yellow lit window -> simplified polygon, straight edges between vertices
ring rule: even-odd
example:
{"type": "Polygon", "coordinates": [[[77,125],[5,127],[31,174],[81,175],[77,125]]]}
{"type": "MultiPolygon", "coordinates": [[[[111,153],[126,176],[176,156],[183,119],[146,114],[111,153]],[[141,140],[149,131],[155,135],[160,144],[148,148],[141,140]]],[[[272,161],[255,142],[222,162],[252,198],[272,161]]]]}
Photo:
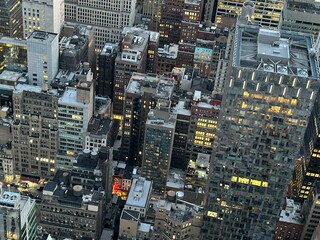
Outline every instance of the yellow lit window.
{"type": "Polygon", "coordinates": [[[218,216],[218,214],[217,213],[212,211],[208,211],[207,214],[207,216],[217,218],[218,216]]]}
{"type": "Polygon", "coordinates": [[[237,177],[236,176],[232,176],[231,181],[233,182],[237,182],[237,177]]]}
{"type": "Polygon", "coordinates": [[[251,185],[257,186],[261,186],[261,181],[257,180],[253,180],[253,178],[250,182],[251,185]]]}

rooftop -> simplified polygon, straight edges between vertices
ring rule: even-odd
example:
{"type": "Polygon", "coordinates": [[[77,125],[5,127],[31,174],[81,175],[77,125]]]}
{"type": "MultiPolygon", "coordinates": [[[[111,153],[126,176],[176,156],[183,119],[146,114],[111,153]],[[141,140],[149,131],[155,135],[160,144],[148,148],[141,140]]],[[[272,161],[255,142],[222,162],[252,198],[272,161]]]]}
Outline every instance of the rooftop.
{"type": "Polygon", "coordinates": [[[11,44],[17,46],[27,47],[27,41],[23,39],[18,38],[14,38],[3,36],[0,39],[0,44],[2,43],[7,44],[11,44]]]}
{"type": "MultiPolygon", "coordinates": [[[[14,94],[15,93],[22,93],[24,91],[40,93],[42,92],[42,88],[40,86],[36,86],[25,84],[19,84],[15,86],[14,94]]],[[[49,93],[55,95],[57,94],[57,91],[53,89],[49,89],[49,93]]]]}
{"type": "Polygon", "coordinates": [[[147,117],[146,125],[155,125],[163,127],[170,128],[174,129],[175,127],[177,116],[178,115],[169,112],[163,111],[156,109],[151,109],[148,114],[148,119],[147,117]]]}
{"type": "Polygon", "coordinates": [[[189,116],[191,115],[191,111],[189,109],[188,110],[186,105],[189,103],[183,100],[178,100],[180,101],[176,104],[177,105],[173,107],[173,112],[179,115],[184,115],[189,116]]]}
{"type": "Polygon", "coordinates": [[[185,172],[181,170],[177,169],[170,169],[169,172],[167,180],[167,185],[166,183],[167,188],[180,189],[184,189],[185,183],[185,172]]]}
{"type": "Polygon", "coordinates": [[[127,205],[131,206],[135,206],[143,208],[147,207],[149,196],[151,193],[151,191],[152,181],[149,181],[142,177],[133,180],[131,186],[127,199],[126,204],[127,205]]]}
{"type": "Polygon", "coordinates": [[[139,225],[139,229],[137,229],[141,232],[148,233],[151,231],[151,224],[145,223],[140,223],[139,225]]]}
{"type": "Polygon", "coordinates": [[[112,43],[106,43],[101,52],[100,55],[110,55],[119,51],[119,47],[118,44],[112,43]]]}
{"type": "Polygon", "coordinates": [[[293,199],[288,199],[287,197],[286,202],[286,209],[285,209],[281,211],[279,221],[281,222],[285,222],[297,224],[303,224],[303,220],[301,212],[301,206],[299,203],[295,203],[293,199]]]}
{"type": "Polygon", "coordinates": [[[163,76],[151,74],[133,73],[127,88],[126,91],[128,93],[133,93],[137,94],[142,95],[146,92],[149,93],[153,93],[156,97],[169,100],[171,97],[173,93],[174,89],[174,81],[171,79],[163,76]]]}
{"type": "Polygon", "coordinates": [[[9,81],[11,82],[15,82],[20,78],[22,74],[20,73],[19,73],[12,71],[4,70],[0,75],[0,79],[3,80],[9,81]]]}
{"type": "Polygon", "coordinates": [[[42,31],[36,30],[34,31],[29,35],[28,40],[30,39],[34,39],[32,40],[42,42],[45,41],[52,42],[58,35],[59,34],[53,33],[42,31]]]}
{"type": "Polygon", "coordinates": [[[163,48],[159,48],[158,51],[158,56],[161,57],[167,58],[176,59],[178,55],[178,45],[176,44],[171,44],[169,45],[164,45],[164,47],[163,48]]]}
{"type": "Polygon", "coordinates": [[[4,191],[0,197],[0,206],[5,206],[10,207],[17,208],[19,204],[21,198],[20,193],[8,191],[4,191]]]}
{"type": "Polygon", "coordinates": [[[280,74],[293,75],[303,77],[319,78],[319,69],[314,47],[313,39],[312,35],[308,34],[278,30],[273,30],[261,28],[253,25],[243,25],[239,24],[236,29],[235,54],[233,60],[233,66],[242,67],[260,70],[260,71],[275,72],[280,74]]]}
{"type": "Polygon", "coordinates": [[[130,210],[124,209],[123,210],[121,215],[121,219],[131,221],[139,221],[140,217],[140,213],[137,211],[130,210]]]}
{"type": "Polygon", "coordinates": [[[92,117],[89,122],[87,131],[88,133],[103,136],[101,135],[106,135],[109,131],[113,122],[111,119],[103,119],[92,117]]]}

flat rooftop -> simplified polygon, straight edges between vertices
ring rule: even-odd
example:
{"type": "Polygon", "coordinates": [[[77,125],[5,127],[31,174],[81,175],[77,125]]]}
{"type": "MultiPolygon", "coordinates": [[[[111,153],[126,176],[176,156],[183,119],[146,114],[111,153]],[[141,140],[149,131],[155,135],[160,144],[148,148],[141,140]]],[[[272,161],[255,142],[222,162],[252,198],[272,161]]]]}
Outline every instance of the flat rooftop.
{"type": "Polygon", "coordinates": [[[162,48],[158,48],[158,56],[161,57],[165,58],[176,59],[178,55],[178,46],[180,45],[176,44],[169,44],[171,45],[166,45],[162,48]]]}
{"type": "Polygon", "coordinates": [[[102,136],[104,136],[108,133],[110,129],[112,124],[112,120],[110,119],[103,119],[92,117],[89,122],[88,125],[87,132],[91,134],[102,136]]]}
{"type": "Polygon", "coordinates": [[[23,39],[17,38],[13,38],[4,36],[0,38],[0,44],[11,44],[15,46],[27,47],[27,41],[23,39]]]}
{"type": "Polygon", "coordinates": [[[101,52],[100,55],[104,55],[108,56],[119,51],[119,47],[118,44],[112,43],[106,43],[101,52]]]}
{"type": "Polygon", "coordinates": [[[162,127],[175,129],[176,119],[177,119],[177,115],[166,111],[162,111],[157,109],[151,109],[148,114],[147,120],[146,122],[146,126],[150,127],[151,125],[162,127]]]}
{"type": "Polygon", "coordinates": [[[151,194],[150,190],[151,188],[152,182],[147,180],[144,178],[133,179],[132,184],[126,201],[126,205],[140,207],[140,208],[144,208],[147,207],[149,196],[149,194],[151,194]]]}
{"type": "Polygon", "coordinates": [[[12,82],[16,82],[21,76],[23,74],[12,71],[4,70],[0,75],[0,80],[4,80],[12,82]]]}
{"type": "Polygon", "coordinates": [[[236,29],[235,44],[233,63],[233,66],[238,67],[250,68],[262,71],[273,72],[281,74],[298,76],[300,77],[319,78],[319,68],[314,48],[313,36],[309,34],[279,30],[264,29],[257,26],[239,24],[236,29]]]}
{"type": "Polygon", "coordinates": [[[153,74],[149,74],[133,73],[127,88],[126,91],[128,93],[132,93],[140,95],[143,95],[145,92],[154,94],[156,97],[169,100],[171,97],[173,93],[174,89],[174,82],[172,79],[162,76],[153,74]]]}
{"type": "Polygon", "coordinates": [[[58,35],[59,34],[48,32],[36,30],[34,31],[29,35],[28,39],[31,39],[39,41],[39,42],[46,41],[52,42],[58,35]]]}
{"type": "Polygon", "coordinates": [[[295,203],[293,199],[286,199],[286,209],[282,210],[280,214],[279,220],[280,222],[284,222],[298,224],[303,224],[303,219],[301,210],[301,206],[299,203],[295,203]]]}

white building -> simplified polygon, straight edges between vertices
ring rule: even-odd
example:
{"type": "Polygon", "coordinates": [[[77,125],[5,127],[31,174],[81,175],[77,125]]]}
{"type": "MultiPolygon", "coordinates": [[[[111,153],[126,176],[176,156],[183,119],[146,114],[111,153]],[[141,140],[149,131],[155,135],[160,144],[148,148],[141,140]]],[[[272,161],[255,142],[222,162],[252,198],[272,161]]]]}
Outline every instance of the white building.
{"type": "Polygon", "coordinates": [[[145,217],[147,211],[149,207],[149,203],[151,195],[152,187],[152,181],[149,181],[142,177],[133,180],[132,183],[126,202],[124,209],[129,210],[137,211],[141,213],[141,217],[145,217]]]}
{"type": "Polygon", "coordinates": [[[73,22],[91,25],[94,27],[95,42],[96,50],[101,50],[104,46],[106,42],[119,42],[121,34],[123,27],[129,26],[133,26],[135,17],[135,10],[136,0],[103,1],[81,0],[65,0],[65,18],[66,22],[73,22]]]}
{"type": "Polygon", "coordinates": [[[64,22],[64,0],[22,0],[23,29],[23,35],[25,39],[35,30],[40,30],[59,34],[64,22]]]}
{"type": "Polygon", "coordinates": [[[59,146],[58,162],[58,166],[66,168],[72,167],[72,162],[70,162],[76,154],[83,151],[85,140],[85,135],[89,121],[93,114],[93,100],[94,96],[93,83],[92,81],[93,77],[90,69],[83,69],[81,73],[78,75],[79,81],[77,88],[67,87],[63,95],[59,98],[58,105],[59,146]]]}
{"type": "Polygon", "coordinates": [[[47,81],[49,85],[50,83],[56,75],[58,71],[59,61],[59,54],[58,35],[54,33],[45,32],[41,31],[35,31],[27,38],[27,48],[28,72],[29,84],[33,85],[42,86],[43,82],[47,81]]]}
{"type": "Polygon", "coordinates": [[[35,205],[35,201],[29,197],[21,196],[20,193],[5,191],[2,194],[2,189],[1,187],[0,200],[0,239],[19,239],[21,240],[36,239],[36,225],[35,216],[36,210],[35,205]]]}

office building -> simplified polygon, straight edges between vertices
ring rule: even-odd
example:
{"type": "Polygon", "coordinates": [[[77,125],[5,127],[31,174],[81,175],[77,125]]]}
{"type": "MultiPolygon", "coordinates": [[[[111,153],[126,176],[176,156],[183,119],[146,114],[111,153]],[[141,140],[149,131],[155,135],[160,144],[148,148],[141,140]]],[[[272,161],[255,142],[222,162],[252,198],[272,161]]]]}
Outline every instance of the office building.
{"type": "Polygon", "coordinates": [[[33,31],[29,36],[27,40],[27,48],[28,72],[29,84],[39,86],[41,87],[46,80],[49,85],[56,75],[58,71],[59,63],[59,56],[58,35],[54,33],[45,32],[41,31],[33,31]]]}
{"type": "Polygon", "coordinates": [[[269,2],[264,0],[245,1],[231,0],[219,0],[217,6],[216,16],[215,23],[218,24],[222,23],[224,20],[224,16],[231,17],[235,18],[241,14],[243,10],[243,6],[245,6],[245,11],[247,10],[253,14],[250,20],[256,24],[261,26],[274,28],[278,28],[281,24],[282,16],[282,12],[285,4],[285,0],[273,1],[269,2]]]}
{"type": "Polygon", "coordinates": [[[57,113],[58,107],[58,98],[56,90],[47,90],[45,84],[43,88],[36,86],[21,84],[17,84],[13,93],[13,115],[14,121],[12,127],[12,147],[14,167],[14,173],[28,176],[29,175],[35,177],[48,177],[53,176],[56,170],[56,156],[58,148],[58,117],[57,113]]]}
{"type": "Polygon", "coordinates": [[[119,240],[132,239],[150,239],[150,237],[152,230],[152,225],[149,223],[145,223],[141,222],[141,214],[137,211],[123,209],[120,219],[119,236],[119,240]]]}
{"type": "Polygon", "coordinates": [[[153,189],[161,193],[165,191],[169,170],[171,163],[172,150],[173,146],[174,135],[176,124],[176,114],[171,113],[168,111],[157,109],[151,109],[148,114],[148,117],[146,121],[145,129],[144,146],[142,154],[142,160],[141,175],[145,177],[149,180],[153,180],[153,189]]]}
{"type": "Polygon", "coordinates": [[[145,124],[150,109],[153,109],[156,105],[158,99],[170,100],[173,94],[174,88],[174,81],[170,78],[149,74],[133,73],[125,93],[124,113],[122,125],[123,134],[122,139],[121,151],[123,155],[123,160],[127,161],[136,165],[140,165],[141,163],[144,139],[145,128],[145,124]]]}
{"type": "Polygon", "coordinates": [[[0,154],[0,158],[1,166],[0,166],[2,174],[4,175],[4,181],[7,182],[12,182],[14,178],[13,165],[13,159],[12,148],[12,144],[9,142],[8,142],[5,147],[1,149],[0,154]]]}
{"type": "Polygon", "coordinates": [[[177,44],[173,44],[167,45],[166,43],[163,48],[159,48],[158,51],[158,56],[157,69],[156,73],[159,74],[167,73],[172,71],[173,68],[177,66],[178,46],[177,44]]]}
{"type": "Polygon", "coordinates": [[[292,180],[294,181],[291,185],[291,195],[294,196],[298,197],[302,199],[306,199],[308,196],[310,192],[315,181],[319,179],[320,178],[319,163],[318,159],[320,158],[320,138],[318,135],[317,137],[311,146],[311,150],[312,152],[311,156],[307,157],[306,157],[300,161],[296,164],[295,173],[295,178],[292,180]]]}
{"type": "Polygon", "coordinates": [[[123,28],[129,26],[133,26],[135,17],[135,13],[136,1],[127,1],[123,0],[115,2],[98,1],[84,0],[86,1],[75,0],[65,0],[65,21],[70,22],[88,25],[92,26],[94,30],[95,46],[96,51],[100,52],[106,43],[107,42],[111,42],[116,43],[121,40],[121,33],[123,28]]]}
{"type": "Polygon", "coordinates": [[[276,231],[274,239],[276,240],[285,239],[300,240],[304,224],[303,223],[303,218],[301,208],[301,204],[296,202],[295,203],[293,199],[286,199],[285,209],[281,210],[279,221],[277,223],[276,227],[276,231]]]}
{"type": "Polygon", "coordinates": [[[118,132],[119,124],[119,122],[112,119],[103,119],[95,117],[92,117],[89,122],[88,125],[87,130],[85,134],[85,148],[91,150],[89,151],[98,150],[102,147],[109,147],[113,146],[114,142],[115,139],[118,132]]]}
{"type": "Polygon", "coordinates": [[[112,172],[113,168],[112,163],[112,149],[107,147],[103,147],[97,151],[92,151],[85,149],[80,153],[78,154],[73,162],[73,168],[70,170],[63,170],[59,169],[55,175],[54,181],[58,181],[60,179],[65,179],[63,180],[66,184],[70,183],[71,187],[80,184],[84,190],[96,190],[105,191],[105,196],[108,201],[111,199],[112,189],[112,172]]]}
{"type": "Polygon", "coordinates": [[[198,36],[198,30],[200,23],[203,4],[202,0],[194,1],[185,0],[182,11],[182,18],[180,30],[181,31],[180,35],[178,55],[178,66],[194,66],[194,54],[196,45],[196,41],[198,36]]]}
{"type": "Polygon", "coordinates": [[[320,5],[318,1],[312,0],[300,1],[288,0],[285,4],[283,11],[283,18],[281,26],[282,29],[293,31],[304,32],[312,34],[316,37],[319,33],[320,29],[320,20],[319,9],[320,5]]]}
{"type": "MultiPolygon", "coordinates": [[[[21,84],[25,84],[27,83],[27,79],[26,79],[24,74],[13,71],[4,70],[0,75],[0,105],[4,107],[8,107],[8,113],[12,113],[13,109],[13,100],[12,102],[13,91],[15,90],[15,86],[21,83],[21,84]]],[[[2,116],[2,118],[6,118],[8,116],[2,116]]]]}
{"type": "Polygon", "coordinates": [[[37,231],[36,220],[36,204],[34,200],[26,196],[22,196],[18,193],[9,191],[3,191],[1,186],[0,199],[0,224],[1,228],[0,235],[1,239],[8,239],[31,240],[35,240],[37,231]]]}
{"type": "Polygon", "coordinates": [[[147,180],[143,177],[141,177],[133,179],[129,193],[124,208],[124,210],[131,210],[139,212],[142,218],[144,218],[149,208],[149,204],[151,196],[152,188],[152,181],[147,180]]]}
{"type": "Polygon", "coordinates": [[[114,80],[115,60],[119,51],[119,46],[116,44],[110,43],[106,43],[106,44],[103,48],[98,57],[98,74],[96,90],[96,94],[99,96],[110,97],[108,98],[113,99],[114,80]]]}
{"type": "Polygon", "coordinates": [[[64,238],[80,239],[84,237],[92,239],[100,239],[102,231],[102,224],[104,217],[105,201],[105,197],[103,193],[98,191],[85,190],[81,185],[76,185],[72,187],[64,182],[58,180],[56,181],[51,181],[44,187],[42,200],[39,206],[40,215],[39,224],[41,227],[55,239],[66,239],[64,238]]]}
{"type": "Polygon", "coordinates": [[[180,28],[181,24],[184,1],[185,0],[164,0],[162,5],[161,6],[161,15],[159,23],[158,29],[160,36],[160,43],[162,47],[165,44],[172,44],[170,43],[177,44],[180,40],[180,32],[181,34],[180,28]]]}
{"type": "Polygon", "coordinates": [[[188,136],[189,139],[187,148],[190,154],[189,160],[194,162],[197,159],[198,153],[202,153],[212,155],[212,144],[215,138],[218,119],[219,113],[220,113],[221,101],[214,99],[209,95],[204,94],[200,91],[195,91],[191,102],[191,106],[190,111],[191,111],[190,126],[188,136]]]}
{"type": "Polygon", "coordinates": [[[67,71],[72,71],[77,72],[81,67],[81,63],[88,62],[95,77],[96,60],[96,56],[94,46],[93,30],[91,26],[88,26],[76,24],[64,24],[60,34],[59,47],[60,54],[59,57],[59,69],[67,71]]]}
{"type": "Polygon", "coordinates": [[[319,218],[320,200],[319,202],[320,196],[320,182],[316,181],[313,186],[313,187],[310,192],[308,198],[304,201],[302,209],[305,219],[304,226],[302,234],[301,239],[306,240],[310,240],[319,223],[319,218]]]}
{"type": "Polygon", "coordinates": [[[203,216],[203,211],[195,205],[192,206],[188,204],[184,203],[176,203],[170,202],[166,200],[158,200],[157,206],[155,210],[155,219],[154,230],[152,233],[152,240],[161,239],[175,239],[179,240],[188,239],[199,239],[202,224],[203,216]]]}
{"type": "Polygon", "coordinates": [[[173,147],[172,154],[171,167],[186,170],[188,165],[189,160],[189,156],[187,147],[188,137],[190,122],[191,114],[190,110],[189,101],[179,100],[180,101],[176,103],[176,105],[172,107],[172,112],[176,114],[177,114],[176,126],[173,147]]]}
{"type": "Polygon", "coordinates": [[[315,126],[310,128],[318,118],[318,84],[319,72],[317,58],[311,50],[313,46],[312,36],[307,34],[260,28],[256,26],[239,24],[236,28],[232,63],[224,93],[221,108],[221,117],[218,122],[217,140],[213,145],[213,152],[207,185],[206,214],[204,232],[204,240],[214,237],[218,239],[270,239],[274,236],[276,224],[281,208],[293,171],[295,163],[301,156],[315,133],[315,126]]]}
{"type": "Polygon", "coordinates": [[[25,40],[4,36],[0,38],[0,73],[4,70],[9,70],[19,72],[26,72],[27,70],[27,44],[26,40],[25,40]]]}
{"type": "Polygon", "coordinates": [[[123,109],[124,92],[130,80],[131,76],[133,72],[144,73],[146,72],[148,59],[150,56],[149,50],[152,51],[152,56],[156,59],[157,54],[154,48],[155,43],[159,41],[159,34],[155,32],[152,32],[137,28],[125,28],[123,31],[123,38],[121,48],[121,52],[117,56],[115,63],[115,68],[113,96],[113,114],[116,119],[122,119],[123,109]]]}
{"type": "Polygon", "coordinates": [[[86,63],[77,77],[78,81],[76,88],[72,87],[67,87],[58,101],[58,115],[59,137],[59,143],[58,166],[62,168],[68,168],[72,167],[72,161],[76,155],[78,153],[82,152],[85,142],[85,133],[90,120],[93,115],[94,107],[94,102],[93,77],[90,68],[87,63],[86,63]]]}
{"type": "Polygon", "coordinates": [[[38,30],[60,34],[64,21],[64,0],[40,0],[36,1],[30,0],[22,0],[22,8],[23,30],[23,37],[27,38],[33,31],[38,30]]]}
{"type": "Polygon", "coordinates": [[[17,0],[4,0],[6,1],[1,1],[0,10],[1,8],[0,18],[1,24],[0,28],[0,32],[4,35],[9,37],[13,37],[22,38],[23,34],[22,20],[21,1],[17,0]]]}

